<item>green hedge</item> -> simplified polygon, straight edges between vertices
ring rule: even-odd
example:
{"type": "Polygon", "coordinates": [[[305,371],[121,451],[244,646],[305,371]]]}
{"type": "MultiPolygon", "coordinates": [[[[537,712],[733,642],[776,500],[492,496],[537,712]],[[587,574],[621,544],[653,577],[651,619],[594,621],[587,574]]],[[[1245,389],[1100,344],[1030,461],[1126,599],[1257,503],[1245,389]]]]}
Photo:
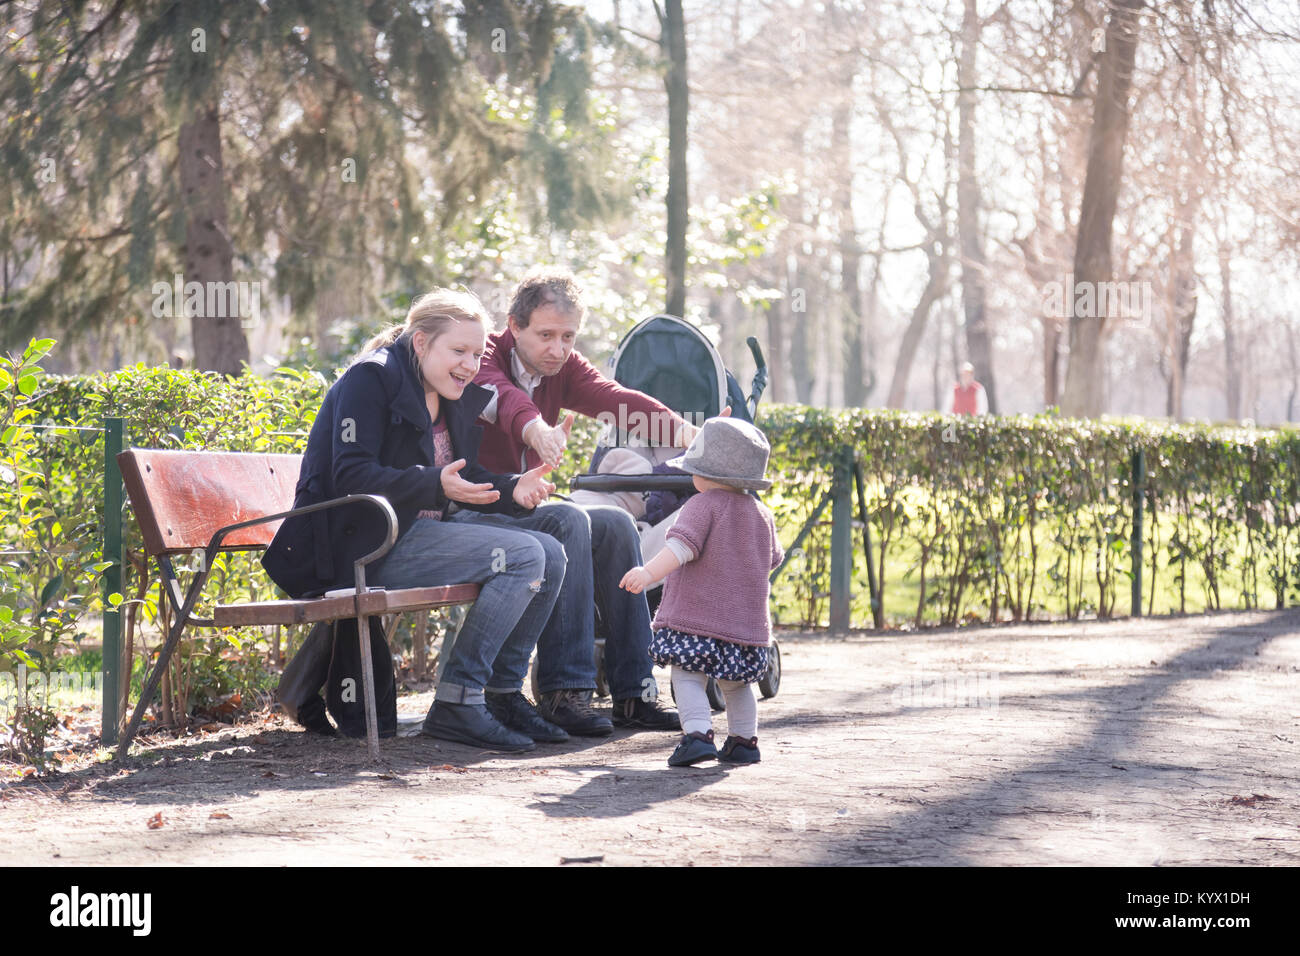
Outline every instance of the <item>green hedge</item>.
{"type": "MultiPolygon", "coordinates": [[[[1139,419],[1080,421],[1047,416],[970,417],[860,409],[840,411],[788,406],[765,409],[761,423],[772,443],[778,505],[787,525],[798,526],[812,504],[811,486],[830,483],[830,450],[843,444],[854,449],[866,473],[868,518],[887,610],[892,589],[907,586],[911,622],[955,624],[974,615],[992,620],[1128,612],[1131,586],[1132,456],[1140,448],[1145,456],[1143,548],[1144,609],[1186,611],[1230,607],[1281,606],[1296,596],[1297,476],[1300,472],[1300,433],[1293,429],[1270,430],[1161,423],[1139,419]]],[[[820,622],[826,570],[818,564],[805,583],[802,601],[784,601],[792,623],[820,622]]],[[[865,564],[859,549],[854,573],[859,593],[866,594],[865,564]]],[[[803,564],[819,562],[826,548],[809,547],[803,564]]],[[[855,619],[870,618],[863,602],[855,619]]]]}
{"type": "MultiPolygon", "coordinates": [[[[1046,416],[968,418],[877,410],[833,411],[797,406],[763,407],[759,422],[771,439],[773,489],[765,498],[776,512],[783,542],[789,543],[830,481],[833,449],[851,446],[864,466],[870,531],[889,624],[906,626],[1128,612],[1132,499],[1130,463],[1135,448],[1146,454],[1143,598],[1154,612],[1282,605],[1296,598],[1297,476],[1300,472],[1300,435],[1295,431],[1171,425],[1142,420],[1075,421],[1046,416]]],[[[40,349],[0,375],[4,440],[0,489],[5,555],[0,566],[0,665],[22,652],[35,665],[92,632],[98,617],[103,444],[98,432],[18,427],[39,424],[96,428],[106,415],[126,418],[128,443],[142,447],[300,452],[328,382],[317,373],[284,370],[269,378],[246,375],[233,381],[202,373],[139,366],[100,376],[47,377],[32,369],[40,349]]],[[[829,513],[790,564],[774,593],[773,608],[780,624],[807,626],[825,623],[828,577],[829,513]]],[[[157,632],[157,591],[128,508],[123,593],[131,613],[157,632]]],[[[252,555],[223,559],[206,593],[207,602],[267,598],[271,587],[252,555]]],[[[557,484],[583,469],[597,434],[594,421],[580,420],[557,484]]],[[[854,623],[870,624],[864,559],[856,546],[854,623]]],[[[199,696],[219,693],[226,678],[218,675],[183,689],[199,696]]],[[[222,634],[224,646],[266,641],[261,631],[222,634]]],[[[211,644],[192,653],[211,657],[211,644]]]]}

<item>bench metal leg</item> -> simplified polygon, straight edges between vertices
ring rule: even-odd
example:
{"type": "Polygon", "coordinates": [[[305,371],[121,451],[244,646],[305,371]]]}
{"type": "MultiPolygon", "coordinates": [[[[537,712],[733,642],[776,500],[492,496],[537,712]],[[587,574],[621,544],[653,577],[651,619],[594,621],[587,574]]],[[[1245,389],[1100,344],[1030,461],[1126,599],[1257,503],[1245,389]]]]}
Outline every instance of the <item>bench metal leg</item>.
{"type": "Polygon", "coordinates": [[[379,745],[378,741],[374,673],[370,642],[370,630],[366,616],[358,614],[357,618],[362,664],[362,672],[366,722],[367,741],[370,758],[376,762],[379,758],[379,745]]]}
{"type": "MultiPolygon", "coordinates": [[[[120,741],[114,762],[121,762],[129,752],[130,745],[139,727],[144,713],[157,690],[163,673],[178,642],[186,623],[186,618],[182,616],[176,619],[172,626],[157,662],[145,684],[140,698],[125,732],[120,741]]],[[[129,674],[125,679],[129,680],[129,674]]]]}
{"type": "MultiPolygon", "coordinates": [[[[374,670],[371,652],[370,629],[367,617],[361,612],[360,597],[366,590],[364,567],[358,564],[356,568],[356,594],[354,598],[362,669],[363,690],[366,721],[367,742],[370,759],[377,762],[379,758],[374,670]]],[[[385,645],[387,648],[387,637],[385,633],[385,645]]]]}

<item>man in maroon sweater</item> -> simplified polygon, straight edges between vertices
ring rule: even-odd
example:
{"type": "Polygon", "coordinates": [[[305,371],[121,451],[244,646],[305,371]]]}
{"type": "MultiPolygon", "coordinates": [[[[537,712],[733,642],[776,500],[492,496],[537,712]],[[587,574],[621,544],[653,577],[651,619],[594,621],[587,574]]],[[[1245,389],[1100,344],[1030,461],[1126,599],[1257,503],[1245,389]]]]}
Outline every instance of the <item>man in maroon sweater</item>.
{"type": "MultiPolygon", "coordinates": [[[[697,430],[655,399],[606,378],[573,347],[585,312],[580,289],[568,271],[534,268],[515,290],[505,331],[490,336],[476,383],[496,392],[481,418],[488,423],[479,452],[479,463],[498,473],[520,473],[545,461],[557,464],[564,455],[574,412],[634,424],[631,433],[685,447],[697,430]],[[561,424],[561,408],[572,410],[561,424]]],[[[632,595],[618,587],[623,573],[642,563],[638,531],[629,513],[617,507],[585,507],[588,525],[580,529],[547,525],[549,508],[541,507],[527,521],[539,522],[537,528],[562,539],[569,562],[556,606],[537,644],[539,712],[572,734],[595,735],[613,732],[608,720],[590,709],[590,697],[595,685],[593,605],[598,605],[606,627],[605,668],[614,702],[613,725],[678,731],[677,711],[660,706],[647,648],[651,636],[648,606],[643,594],[632,595]]]]}

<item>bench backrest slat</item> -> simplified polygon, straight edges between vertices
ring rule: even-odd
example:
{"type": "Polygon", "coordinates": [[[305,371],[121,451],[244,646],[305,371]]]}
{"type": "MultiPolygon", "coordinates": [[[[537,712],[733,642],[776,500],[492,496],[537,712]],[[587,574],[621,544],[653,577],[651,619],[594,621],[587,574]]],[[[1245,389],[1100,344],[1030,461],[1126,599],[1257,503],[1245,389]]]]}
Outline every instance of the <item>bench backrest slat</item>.
{"type": "MultiPolygon", "coordinates": [[[[180,553],[207,546],[213,533],[223,526],[292,509],[301,462],[300,455],[129,449],[116,456],[149,555],[180,553]]],[[[265,548],[281,524],[277,520],[232,532],[223,540],[222,550],[265,548]]]]}

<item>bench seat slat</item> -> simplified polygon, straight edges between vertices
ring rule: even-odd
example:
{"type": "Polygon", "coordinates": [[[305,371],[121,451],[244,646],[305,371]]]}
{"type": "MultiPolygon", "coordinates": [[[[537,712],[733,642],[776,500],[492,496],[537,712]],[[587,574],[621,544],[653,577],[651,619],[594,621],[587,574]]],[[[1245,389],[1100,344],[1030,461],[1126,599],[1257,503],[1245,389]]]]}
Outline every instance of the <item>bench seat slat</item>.
{"type": "MultiPolygon", "coordinates": [[[[343,596],[302,600],[280,600],[216,606],[213,617],[216,627],[226,627],[305,624],[354,616],[355,612],[352,594],[343,596]]],[[[481,589],[475,583],[446,586],[370,591],[361,596],[361,611],[368,616],[427,609],[474,602],[481,589]]]]}

